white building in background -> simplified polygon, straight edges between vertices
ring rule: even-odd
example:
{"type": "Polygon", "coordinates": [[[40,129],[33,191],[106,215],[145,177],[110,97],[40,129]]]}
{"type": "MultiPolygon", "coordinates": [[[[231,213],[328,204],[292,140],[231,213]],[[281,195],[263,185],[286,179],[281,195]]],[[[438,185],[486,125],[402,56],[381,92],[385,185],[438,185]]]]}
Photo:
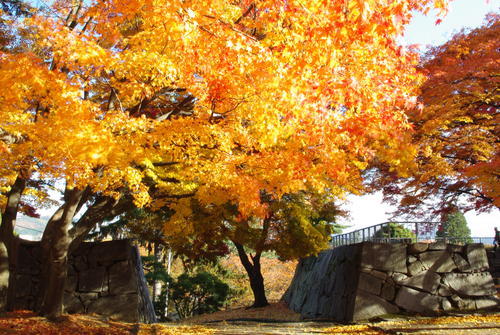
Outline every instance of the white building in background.
{"type": "Polygon", "coordinates": [[[16,221],[16,224],[14,228],[14,232],[21,238],[26,240],[35,241],[40,241],[42,237],[48,218],[34,218],[23,215],[19,215],[16,221]]]}

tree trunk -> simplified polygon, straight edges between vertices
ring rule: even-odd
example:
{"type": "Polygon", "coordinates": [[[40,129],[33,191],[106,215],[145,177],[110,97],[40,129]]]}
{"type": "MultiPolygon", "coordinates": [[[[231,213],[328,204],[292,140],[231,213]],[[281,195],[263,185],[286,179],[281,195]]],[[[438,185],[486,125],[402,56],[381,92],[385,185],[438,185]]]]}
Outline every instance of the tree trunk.
{"type": "Polygon", "coordinates": [[[18,209],[21,197],[26,185],[26,171],[21,171],[7,195],[7,202],[5,210],[0,219],[0,310],[9,309],[13,304],[14,279],[10,274],[15,272],[17,256],[15,245],[17,241],[14,235],[14,227],[16,222],[18,209]]]}
{"type": "Polygon", "coordinates": [[[254,297],[254,302],[251,308],[263,307],[269,305],[265,294],[264,279],[261,272],[261,267],[260,260],[261,254],[260,252],[256,252],[255,256],[251,256],[252,262],[250,260],[244,249],[243,245],[233,241],[233,242],[237,249],[240,260],[245,269],[247,273],[249,278],[250,284],[254,297]]]}
{"type": "MultiPolygon", "coordinates": [[[[152,293],[152,299],[153,303],[157,301],[161,294],[161,290],[162,286],[162,282],[155,277],[153,278],[152,293]]],[[[155,262],[154,266],[154,270],[155,270],[159,263],[160,265],[161,263],[161,255],[160,246],[158,243],[154,243],[153,250],[154,248],[154,262],[155,262]]]]}
{"type": "Polygon", "coordinates": [[[50,237],[50,245],[47,246],[47,241],[42,241],[42,245],[45,245],[44,249],[45,253],[43,260],[45,270],[42,276],[42,281],[44,285],[41,295],[40,314],[54,320],[61,315],[63,311],[63,301],[64,287],[67,274],[67,260],[70,243],[69,228],[79,206],[80,201],[85,191],[76,189],[66,189],[65,191],[65,202],[63,206],[62,214],[54,222],[45,236],[50,237]]]}
{"type": "MultiPolygon", "coordinates": [[[[168,312],[169,298],[169,282],[167,282],[166,285],[165,307],[164,315],[166,319],[168,316],[169,310],[168,312]]],[[[170,248],[169,247],[166,259],[167,263],[167,273],[170,277],[171,272],[172,254],[172,249],[170,248]]]]}
{"type": "MultiPolygon", "coordinates": [[[[8,292],[9,274],[9,262],[8,255],[9,255],[6,244],[3,240],[0,239],[0,311],[6,310],[8,292]]],[[[2,216],[0,211],[0,226],[2,221],[2,216]]]]}

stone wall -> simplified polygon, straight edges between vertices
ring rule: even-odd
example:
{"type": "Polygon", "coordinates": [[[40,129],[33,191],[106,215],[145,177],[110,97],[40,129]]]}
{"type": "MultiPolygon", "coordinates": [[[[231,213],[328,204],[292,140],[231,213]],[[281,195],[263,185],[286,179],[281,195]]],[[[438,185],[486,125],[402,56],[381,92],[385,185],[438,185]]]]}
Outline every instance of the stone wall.
{"type": "MultiPolygon", "coordinates": [[[[83,243],[68,259],[69,264],[64,296],[64,308],[67,313],[93,313],[107,316],[117,320],[133,322],[154,322],[155,320],[153,308],[145,282],[140,258],[136,247],[128,240],[120,240],[95,243],[83,243]]],[[[15,275],[16,276],[15,293],[16,308],[33,309],[39,288],[40,260],[40,244],[35,242],[23,242],[19,249],[18,264],[15,275]]]]}
{"type": "Polygon", "coordinates": [[[410,313],[431,314],[441,312],[475,310],[500,307],[499,299],[495,297],[496,290],[491,276],[485,250],[482,244],[470,244],[465,246],[447,245],[443,243],[387,244],[379,244],[366,242],[355,245],[339,247],[322,253],[317,257],[312,257],[302,260],[298,265],[294,279],[284,298],[291,309],[302,314],[306,318],[325,318],[343,322],[367,319],[380,315],[404,312],[410,313]]]}

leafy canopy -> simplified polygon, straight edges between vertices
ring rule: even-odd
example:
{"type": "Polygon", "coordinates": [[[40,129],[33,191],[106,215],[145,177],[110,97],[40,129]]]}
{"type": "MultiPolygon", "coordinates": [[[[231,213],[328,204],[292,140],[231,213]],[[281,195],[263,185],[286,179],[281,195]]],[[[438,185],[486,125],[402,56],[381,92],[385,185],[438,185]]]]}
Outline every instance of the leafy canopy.
{"type": "Polygon", "coordinates": [[[483,26],[470,31],[464,30],[458,33],[447,43],[430,49],[424,57],[421,69],[427,78],[421,89],[420,101],[422,109],[409,110],[408,116],[414,127],[415,132],[409,135],[418,148],[417,169],[410,179],[399,179],[392,173],[385,173],[384,187],[386,195],[401,207],[399,213],[409,213],[416,216],[432,216],[439,215],[444,219],[458,208],[463,211],[474,210],[482,212],[500,207],[499,156],[499,106],[498,89],[500,81],[498,74],[498,63],[500,24],[498,15],[489,15],[483,26]]]}
{"type": "MultiPolygon", "coordinates": [[[[164,206],[166,202],[154,203],[149,191],[147,170],[159,162],[181,164],[174,180],[185,180],[196,186],[195,196],[200,203],[219,205],[235,202],[243,216],[265,216],[267,205],[259,200],[262,190],[277,198],[310,187],[337,195],[362,192],[360,172],[375,161],[386,162],[395,173],[406,174],[414,152],[403,142],[409,127],[403,110],[413,105],[420,77],[414,68],[417,58],[415,53],[397,44],[414,11],[426,11],[433,6],[444,10],[446,0],[404,0],[292,1],[262,0],[255,1],[111,0],[107,1],[55,1],[49,10],[40,12],[15,24],[31,29],[24,38],[30,47],[21,52],[1,52],[0,57],[0,86],[9,88],[0,95],[1,165],[1,183],[8,187],[20,170],[34,171],[40,179],[65,179],[70,188],[90,188],[96,193],[117,197],[127,188],[138,206],[164,206]]],[[[169,186],[176,192],[187,186],[172,181],[169,186]]],[[[176,210],[182,213],[191,210],[181,202],[176,210]]]]}

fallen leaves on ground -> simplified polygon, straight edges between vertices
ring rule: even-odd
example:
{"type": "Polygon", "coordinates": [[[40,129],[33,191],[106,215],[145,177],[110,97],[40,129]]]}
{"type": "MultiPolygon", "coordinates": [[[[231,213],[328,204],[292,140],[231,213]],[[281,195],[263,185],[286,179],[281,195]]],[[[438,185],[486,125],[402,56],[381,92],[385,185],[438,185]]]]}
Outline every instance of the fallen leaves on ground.
{"type": "Polygon", "coordinates": [[[423,318],[408,320],[387,321],[374,324],[354,325],[347,325],[337,326],[325,329],[325,333],[329,334],[344,335],[352,334],[375,335],[389,334],[385,330],[402,329],[410,327],[433,325],[446,325],[450,326],[471,324],[476,325],[493,324],[500,325],[500,314],[494,314],[492,315],[475,315],[455,316],[423,318]]]}
{"type": "Polygon", "coordinates": [[[350,325],[346,326],[339,326],[331,328],[325,329],[325,334],[348,335],[354,334],[373,335],[382,335],[386,334],[385,332],[374,328],[374,327],[367,325],[350,325]]]}
{"type": "Polygon", "coordinates": [[[210,322],[240,319],[255,319],[281,321],[290,321],[299,322],[301,318],[300,314],[289,309],[284,302],[279,302],[273,303],[265,307],[255,308],[238,308],[229,310],[225,310],[207,314],[198,315],[181,321],[184,324],[191,324],[189,325],[200,324],[210,322]]]}
{"type": "Polygon", "coordinates": [[[106,320],[95,316],[83,315],[68,315],[63,317],[57,322],[52,322],[29,311],[16,311],[14,312],[5,313],[0,316],[0,334],[7,335],[133,335],[208,335],[213,334],[213,331],[205,327],[193,326],[173,326],[157,324],[136,324],[112,321],[106,320]]]}

